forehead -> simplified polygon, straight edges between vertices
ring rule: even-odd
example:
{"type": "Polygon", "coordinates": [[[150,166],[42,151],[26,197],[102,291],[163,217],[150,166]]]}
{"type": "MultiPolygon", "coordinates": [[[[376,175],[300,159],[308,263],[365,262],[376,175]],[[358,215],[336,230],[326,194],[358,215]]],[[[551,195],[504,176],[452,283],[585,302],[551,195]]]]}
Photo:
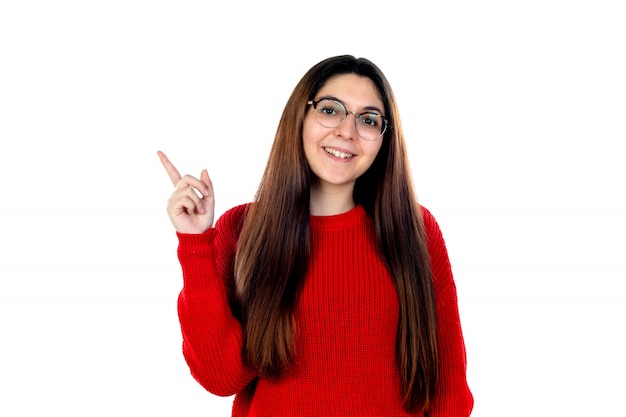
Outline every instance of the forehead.
{"type": "Polygon", "coordinates": [[[319,91],[317,95],[319,97],[327,95],[335,97],[344,102],[348,107],[352,109],[368,107],[374,107],[383,108],[383,103],[380,95],[373,81],[367,77],[354,74],[340,74],[329,78],[319,91]]]}

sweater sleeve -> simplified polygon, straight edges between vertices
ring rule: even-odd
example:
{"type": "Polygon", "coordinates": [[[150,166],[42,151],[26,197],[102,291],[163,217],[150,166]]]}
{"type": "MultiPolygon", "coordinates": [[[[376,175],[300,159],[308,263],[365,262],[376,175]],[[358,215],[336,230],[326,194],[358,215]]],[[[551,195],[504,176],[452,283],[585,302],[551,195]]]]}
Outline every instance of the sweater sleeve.
{"type": "Polygon", "coordinates": [[[227,212],[218,220],[215,227],[200,235],[184,234],[177,233],[179,240],[178,255],[183,275],[183,287],[178,299],[178,311],[183,340],[183,354],[193,376],[204,388],[216,395],[227,396],[239,393],[257,376],[244,365],[242,357],[243,336],[241,323],[233,313],[234,274],[233,268],[238,230],[246,206],[239,206],[227,212]]]}
{"type": "Polygon", "coordinates": [[[456,288],[446,247],[440,228],[432,214],[427,209],[422,208],[424,223],[428,238],[428,243],[434,286],[437,314],[439,346],[440,376],[437,390],[428,414],[429,417],[447,417],[451,416],[460,417],[469,416],[473,408],[474,400],[467,383],[466,374],[466,353],[460,320],[456,288]]]}

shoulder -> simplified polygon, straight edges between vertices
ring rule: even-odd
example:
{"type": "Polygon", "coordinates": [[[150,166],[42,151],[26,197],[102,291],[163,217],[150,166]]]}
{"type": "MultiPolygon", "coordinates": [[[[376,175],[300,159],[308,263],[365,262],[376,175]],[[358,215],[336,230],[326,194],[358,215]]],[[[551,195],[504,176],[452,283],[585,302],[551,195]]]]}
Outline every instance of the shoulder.
{"type": "Polygon", "coordinates": [[[219,231],[231,231],[233,234],[238,235],[240,231],[244,221],[249,208],[252,203],[246,203],[233,207],[222,214],[215,224],[215,228],[219,231]]]}
{"type": "Polygon", "coordinates": [[[453,288],[454,284],[453,282],[451,266],[445,241],[438,223],[432,213],[424,207],[420,205],[422,214],[425,233],[427,238],[427,244],[435,288],[435,293],[441,293],[447,288],[453,288]]]}
{"type": "Polygon", "coordinates": [[[235,256],[237,248],[237,242],[250,204],[244,204],[233,207],[222,214],[215,224],[214,229],[215,230],[214,239],[215,250],[214,261],[217,273],[221,276],[228,277],[227,282],[231,291],[234,291],[233,287],[234,283],[233,272],[235,256]]]}
{"type": "Polygon", "coordinates": [[[421,213],[425,231],[427,235],[429,243],[433,243],[439,240],[443,243],[443,238],[441,230],[439,225],[436,219],[430,210],[420,204],[421,213]]]}
{"type": "Polygon", "coordinates": [[[216,222],[214,226],[215,234],[215,241],[217,246],[228,251],[235,251],[238,238],[243,227],[250,203],[249,203],[236,206],[223,213],[216,222]]]}

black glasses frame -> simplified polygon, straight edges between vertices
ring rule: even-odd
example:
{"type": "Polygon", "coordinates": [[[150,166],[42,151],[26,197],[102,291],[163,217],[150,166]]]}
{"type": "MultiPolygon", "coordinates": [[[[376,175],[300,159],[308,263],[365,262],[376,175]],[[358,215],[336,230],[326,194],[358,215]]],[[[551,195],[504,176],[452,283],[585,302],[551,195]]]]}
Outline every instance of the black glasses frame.
{"type": "Polygon", "coordinates": [[[364,115],[371,114],[376,114],[382,119],[383,123],[383,128],[381,131],[380,135],[374,138],[370,139],[365,138],[360,134],[358,129],[356,129],[357,133],[362,139],[370,141],[376,140],[384,135],[388,128],[392,129],[393,127],[385,117],[375,112],[368,111],[360,113],[358,113],[348,110],[344,103],[335,99],[330,98],[326,97],[323,97],[318,100],[309,100],[306,105],[312,105],[315,111],[317,110],[317,106],[321,101],[328,100],[332,101],[340,105],[344,110],[346,115],[337,126],[326,126],[320,122],[316,112],[316,118],[321,125],[328,128],[335,128],[341,125],[347,118],[347,114],[353,114],[355,117],[355,125],[358,119],[359,121],[364,115]]]}

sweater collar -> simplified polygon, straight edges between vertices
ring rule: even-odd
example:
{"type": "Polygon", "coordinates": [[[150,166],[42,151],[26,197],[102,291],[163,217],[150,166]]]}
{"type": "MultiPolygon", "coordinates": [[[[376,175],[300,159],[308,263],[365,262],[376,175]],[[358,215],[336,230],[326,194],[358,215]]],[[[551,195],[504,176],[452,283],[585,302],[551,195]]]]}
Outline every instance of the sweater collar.
{"type": "Polygon", "coordinates": [[[347,228],[360,223],[367,217],[365,210],[361,205],[357,205],[352,209],[344,213],[327,216],[315,216],[311,215],[310,218],[311,230],[315,231],[328,230],[334,230],[347,228]]]}

